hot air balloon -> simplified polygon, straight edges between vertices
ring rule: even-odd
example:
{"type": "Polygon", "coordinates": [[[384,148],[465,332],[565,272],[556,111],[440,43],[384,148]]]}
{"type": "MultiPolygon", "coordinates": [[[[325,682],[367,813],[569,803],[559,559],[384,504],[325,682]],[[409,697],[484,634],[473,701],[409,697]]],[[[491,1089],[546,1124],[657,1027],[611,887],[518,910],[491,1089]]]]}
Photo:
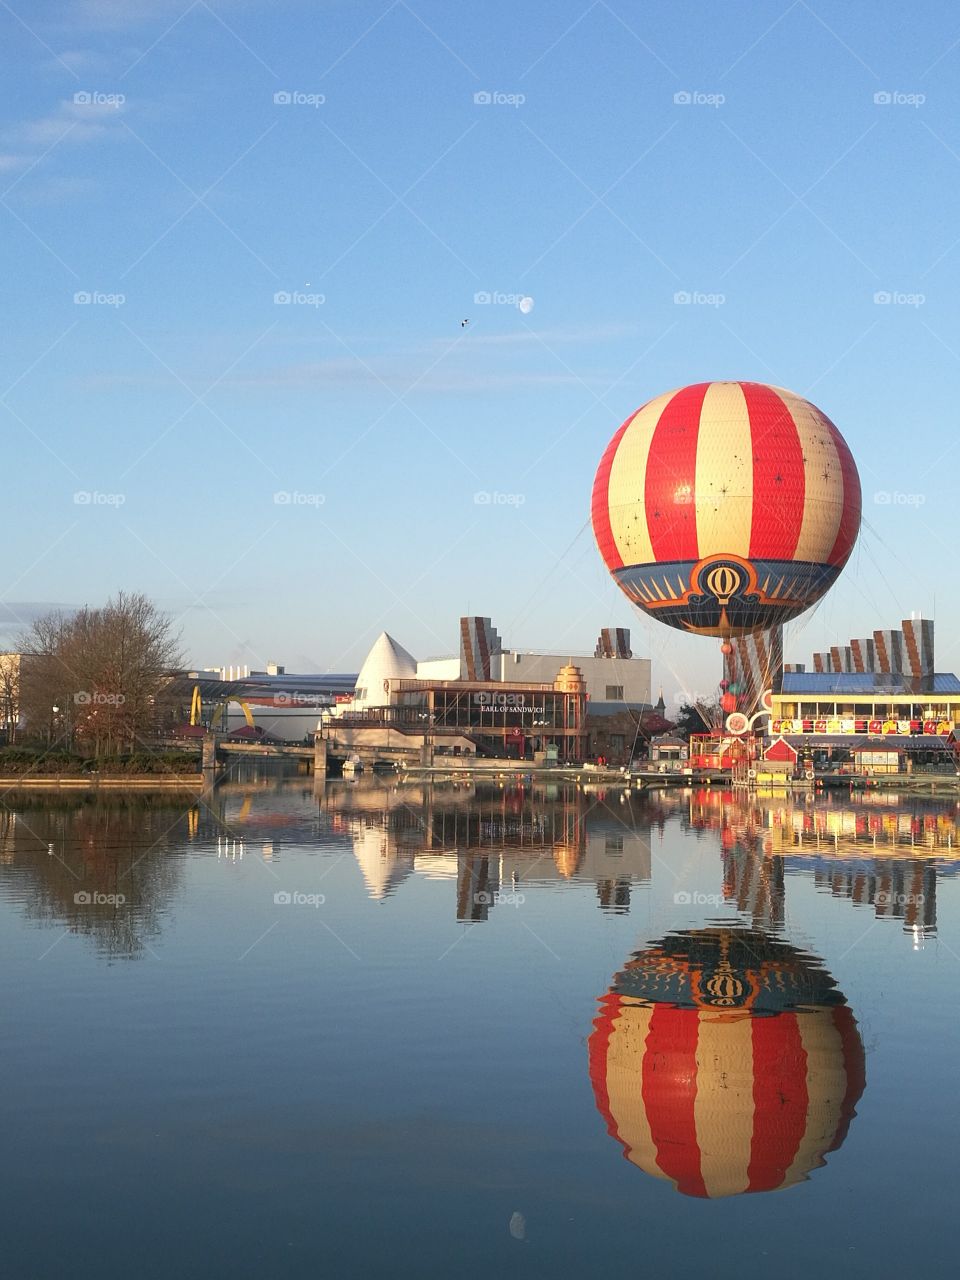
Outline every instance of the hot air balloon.
{"type": "Polygon", "coordinates": [[[803,1180],[842,1144],[865,1083],[865,1054],[854,1017],[835,984],[816,959],[758,928],[716,926],[672,934],[635,955],[602,999],[589,1044],[590,1071],[598,1108],[629,1161],[687,1195],[711,1198],[786,1188],[803,1180]]]}
{"type": "Polygon", "coordinates": [[[861,522],[861,492],[857,470],[848,446],[833,423],[810,402],[787,390],[754,382],[708,382],[670,391],[648,402],[625,421],[606,448],[595,477],[592,502],[592,522],[599,550],[611,574],[631,601],[655,619],[691,633],[728,639],[774,628],[809,608],[831,587],[852,552],[861,522]]]}

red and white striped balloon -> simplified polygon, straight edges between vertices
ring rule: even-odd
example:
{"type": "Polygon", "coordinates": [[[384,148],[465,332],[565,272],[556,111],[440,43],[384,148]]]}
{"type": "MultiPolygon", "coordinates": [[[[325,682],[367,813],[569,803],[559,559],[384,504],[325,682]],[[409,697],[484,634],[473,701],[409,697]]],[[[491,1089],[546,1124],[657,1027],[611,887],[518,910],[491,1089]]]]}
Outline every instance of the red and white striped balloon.
{"type": "Polygon", "coordinates": [[[832,584],[853,550],[861,519],[861,490],[855,462],[839,430],[816,406],[789,390],[752,382],[710,382],[691,385],[657,396],[629,417],[614,436],[600,461],[593,488],[592,519],[599,550],[612,575],[631,600],[662,622],[696,633],[729,636],[765,629],[790,619],[814,603],[832,584]]]}

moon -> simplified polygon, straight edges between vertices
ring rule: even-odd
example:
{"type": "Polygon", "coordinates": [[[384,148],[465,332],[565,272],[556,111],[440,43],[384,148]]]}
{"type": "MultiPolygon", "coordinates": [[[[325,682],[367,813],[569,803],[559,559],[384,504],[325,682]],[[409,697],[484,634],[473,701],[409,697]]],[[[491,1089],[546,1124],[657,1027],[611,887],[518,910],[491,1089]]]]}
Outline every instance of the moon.
{"type": "Polygon", "coordinates": [[[518,308],[522,314],[528,314],[534,309],[534,299],[529,296],[522,296],[518,303],[518,308]]]}

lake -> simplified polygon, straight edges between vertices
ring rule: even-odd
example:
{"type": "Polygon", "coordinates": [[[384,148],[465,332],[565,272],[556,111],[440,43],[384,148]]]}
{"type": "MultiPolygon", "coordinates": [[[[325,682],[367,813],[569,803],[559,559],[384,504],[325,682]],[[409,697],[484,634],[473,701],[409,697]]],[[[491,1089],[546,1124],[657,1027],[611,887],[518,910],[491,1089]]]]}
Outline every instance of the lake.
{"type": "Polygon", "coordinates": [[[0,805],[0,958],[4,1036],[0,1085],[5,1278],[192,1277],[682,1275],[803,1277],[955,1274],[952,1182],[960,1126],[953,1094],[960,1051],[960,859],[957,802],[892,796],[772,797],[679,788],[642,793],[534,782],[405,784],[373,778],[323,782],[252,772],[199,803],[120,796],[96,801],[5,798],[0,805]]]}

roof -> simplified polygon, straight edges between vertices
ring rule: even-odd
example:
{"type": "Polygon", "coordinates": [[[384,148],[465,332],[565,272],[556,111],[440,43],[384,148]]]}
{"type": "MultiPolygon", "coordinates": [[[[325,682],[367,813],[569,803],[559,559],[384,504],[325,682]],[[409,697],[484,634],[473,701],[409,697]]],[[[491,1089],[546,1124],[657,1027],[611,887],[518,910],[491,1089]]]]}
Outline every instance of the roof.
{"type": "Polygon", "coordinates": [[[784,672],[782,679],[782,694],[844,694],[855,695],[931,693],[960,695],[960,679],[954,673],[938,673],[918,681],[908,673],[898,672],[883,673],[877,672],[784,672]]]}
{"type": "Polygon", "coordinates": [[[416,676],[416,661],[410,653],[387,633],[383,632],[375,642],[363,663],[356,681],[357,690],[364,691],[362,700],[371,703],[382,701],[389,687],[389,681],[416,676]]]}

